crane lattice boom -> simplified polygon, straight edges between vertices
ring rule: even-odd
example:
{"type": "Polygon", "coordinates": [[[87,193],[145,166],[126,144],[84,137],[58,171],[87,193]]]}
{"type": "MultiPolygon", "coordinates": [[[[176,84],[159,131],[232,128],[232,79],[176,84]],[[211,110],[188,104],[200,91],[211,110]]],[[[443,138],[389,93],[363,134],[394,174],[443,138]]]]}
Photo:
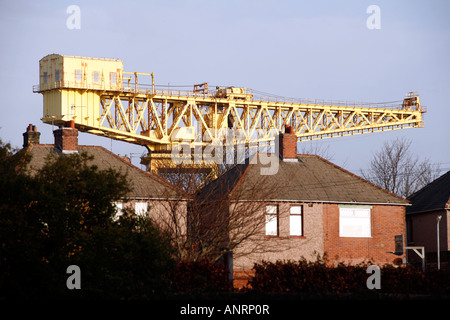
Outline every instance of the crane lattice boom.
{"type": "Polygon", "coordinates": [[[422,114],[426,111],[421,107],[418,95],[410,92],[402,101],[396,103],[362,103],[356,104],[317,100],[292,99],[261,95],[245,88],[229,87],[221,87],[209,88],[207,83],[194,85],[192,90],[178,90],[172,86],[161,87],[155,84],[153,73],[124,72],[122,60],[67,56],[52,54],[40,59],[40,84],[33,87],[33,91],[44,95],[44,109],[42,121],[49,124],[60,125],[72,119],[77,128],[82,131],[146,146],[154,152],[171,150],[174,145],[187,142],[191,147],[206,146],[224,137],[223,131],[229,129],[239,132],[239,143],[264,145],[273,143],[277,134],[287,125],[292,127],[299,141],[319,139],[423,126],[422,114]]]}

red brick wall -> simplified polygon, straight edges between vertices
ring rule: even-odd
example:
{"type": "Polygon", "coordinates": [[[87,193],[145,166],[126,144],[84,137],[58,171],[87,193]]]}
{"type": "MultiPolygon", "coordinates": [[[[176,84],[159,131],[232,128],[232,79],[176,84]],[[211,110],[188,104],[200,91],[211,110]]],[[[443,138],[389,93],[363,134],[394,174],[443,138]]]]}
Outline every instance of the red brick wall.
{"type": "Polygon", "coordinates": [[[325,204],[323,217],[324,233],[324,250],[327,254],[330,262],[335,263],[341,262],[348,263],[359,263],[363,261],[370,261],[377,264],[395,263],[401,260],[402,256],[398,256],[387,252],[395,250],[394,235],[405,234],[405,219],[404,214],[405,210],[403,206],[373,205],[371,211],[371,237],[367,238],[361,238],[339,237],[339,206],[336,204],[325,204]]]}

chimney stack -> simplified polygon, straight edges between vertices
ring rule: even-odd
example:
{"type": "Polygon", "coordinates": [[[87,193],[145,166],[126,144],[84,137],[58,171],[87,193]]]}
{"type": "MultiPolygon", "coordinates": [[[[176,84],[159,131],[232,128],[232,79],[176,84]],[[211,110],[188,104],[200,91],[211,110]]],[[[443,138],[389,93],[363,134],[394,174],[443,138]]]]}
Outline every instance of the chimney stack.
{"type": "Polygon", "coordinates": [[[66,122],[64,127],[60,127],[59,129],[53,131],[54,135],[55,143],[55,147],[62,151],[64,153],[75,153],[79,151],[77,151],[78,145],[78,129],[75,128],[75,125],[73,120],[66,122]]]}
{"type": "Polygon", "coordinates": [[[26,130],[27,131],[23,133],[24,142],[23,143],[23,147],[25,148],[31,145],[40,143],[40,132],[38,132],[36,126],[31,124],[29,124],[26,130]]]}
{"type": "Polygon", "coordinates": [[[285,128],[285,133],[280,133],[279,138],[279,154],[280,158],[284,161],[297,161],[297,136],[295,135],[293,127],[286,125],[285,128]]]}

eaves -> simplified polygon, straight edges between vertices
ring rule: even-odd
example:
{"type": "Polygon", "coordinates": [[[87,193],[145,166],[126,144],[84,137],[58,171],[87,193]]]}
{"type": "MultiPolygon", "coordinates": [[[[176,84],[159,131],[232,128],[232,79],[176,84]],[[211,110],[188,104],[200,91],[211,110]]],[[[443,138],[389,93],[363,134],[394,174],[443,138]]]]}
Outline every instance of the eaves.
{"type": "Polygon", "coordinates": [[[258,200],[232,200],[229,202],[287,202],[296,203],[300,202],[307,203],[323,203],[342,204],[365,205],[380,205],[403,206],[410,206],[413,204],[409,203],[397,203],[389,202],[385,203],[381,202],[362,202],[348,201],[344,201],[312,200],[307,200],[297,199],[293,200],[283,199],[260,199],[258,200]]]}

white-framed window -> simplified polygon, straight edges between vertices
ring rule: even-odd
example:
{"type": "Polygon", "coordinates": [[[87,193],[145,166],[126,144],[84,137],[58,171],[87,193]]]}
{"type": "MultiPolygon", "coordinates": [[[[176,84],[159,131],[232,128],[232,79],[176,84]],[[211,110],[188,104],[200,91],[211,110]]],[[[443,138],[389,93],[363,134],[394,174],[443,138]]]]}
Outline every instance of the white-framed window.
{"type": "Polygon", "coordinates": [[[278,234],[278,206],[276,205],[266,205],[265,214],[265,235],[268,236],[277,236],[278,234]]]}
{"type": "Polygon", "coordinates": [[[100,75],[98,71],[93,71],[93,83],[99,83],[100,81],[100,75]]]}
{"type": "Polygon", "coordinates": [[[117,73],[115,72],[110,72],[110,81],[111,85],[116,85],[117,83],[117,73]]]}
{"type": "Polygon", "coordinates": [[[148,202],[135,202],[135,214],[141,216],[146,216],[147,214],[148,206],[148,202]]]}
{"type": "Polygon", "coordinates": [[[371,237],[371,206],[339,206],[339,237],[371,237]]]}
{"type": "Polygon", "coordinates": [[[81,82],[82,80],[82,71],[80,70],[75,70],[75,81],[77,82],[81,82]]]}
{"type": "Polygon", "coordinates": [[[300,205],[290,206],[290,235],[293,236],[303,236],[303,217],[302,206],[300,205]]]}
{"type": "Polygon", "coordinates": [[[116,220],[121,216],[123,215],[123,202],[114,202],[114,204],[116,208],[116,213],[114,217],[114,220],[116,220]]]}

